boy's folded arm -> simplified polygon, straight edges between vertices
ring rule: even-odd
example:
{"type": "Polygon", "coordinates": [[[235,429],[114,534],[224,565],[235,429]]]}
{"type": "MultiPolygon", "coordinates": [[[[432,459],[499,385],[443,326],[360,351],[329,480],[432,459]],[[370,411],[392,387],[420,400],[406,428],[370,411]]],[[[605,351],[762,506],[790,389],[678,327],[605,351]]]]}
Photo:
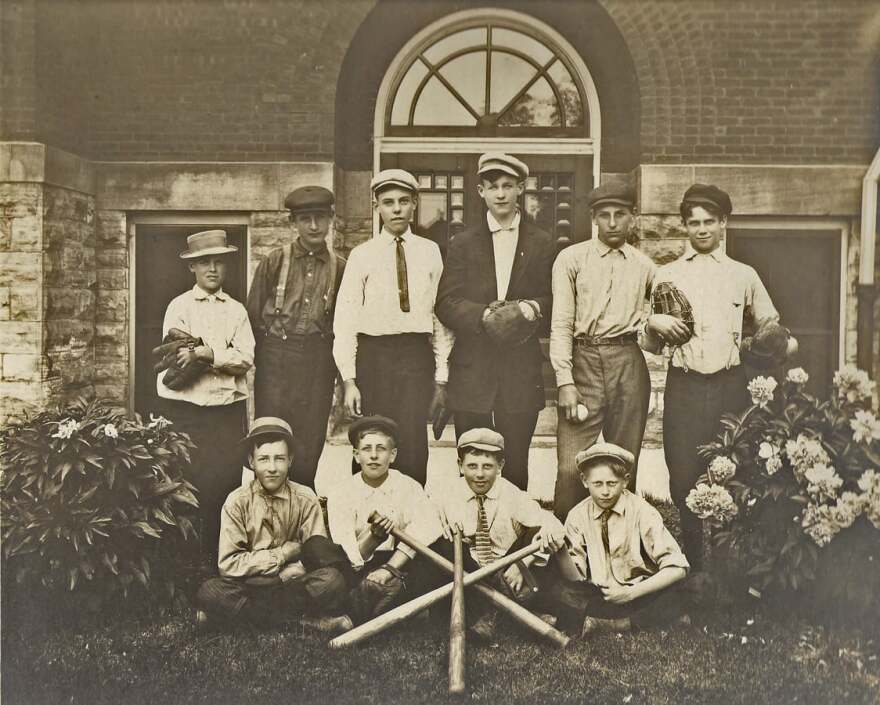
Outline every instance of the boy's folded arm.
{"type": "Polygon", "coordinates": [[[678,566],[668,566],[661,569],[657,572],[644,580],[634,584],[630,588],[633,599],[646,596],[664,589],[683,579],[686,575],[686,569],[678,566]]]}

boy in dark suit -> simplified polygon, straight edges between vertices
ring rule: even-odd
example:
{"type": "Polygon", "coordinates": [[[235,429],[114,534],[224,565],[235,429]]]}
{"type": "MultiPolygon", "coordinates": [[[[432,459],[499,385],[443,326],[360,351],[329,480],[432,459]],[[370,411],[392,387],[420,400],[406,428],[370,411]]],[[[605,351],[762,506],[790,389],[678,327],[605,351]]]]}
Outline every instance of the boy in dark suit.
{"type": "Polygon", "coordinates": [[[505,477],[525,491],[528,481],[528,454],[539,411],[545,405],[539,335],[547,329],[551,311],[551,272],[556,250],[552,237],[522,216],[518,204],[529,170],[525,163],[507,154],[487,153],[480,157],[478,167],[480,182],[478,190],[488,209],[485,221],[456,235],[451,242],[439,288],[435,311],[440,320],[456,334],[450,361],[447,406],[454,412],[456,436],[472,428],[489,427],[499,432],[505,439],[506,456],[505,477]],[[497,302],[517,302],[514,314],[531,323],[531,331],[523,342],[500,345],[487,332],[486,326],[497,302]]]}

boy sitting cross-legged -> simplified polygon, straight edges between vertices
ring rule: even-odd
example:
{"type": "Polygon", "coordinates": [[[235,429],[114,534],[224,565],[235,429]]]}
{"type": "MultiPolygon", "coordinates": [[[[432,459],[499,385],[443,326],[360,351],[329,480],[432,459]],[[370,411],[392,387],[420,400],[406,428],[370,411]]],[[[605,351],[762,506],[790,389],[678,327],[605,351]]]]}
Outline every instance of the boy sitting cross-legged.
{"type": "Polygon", "coordinates": [[[610,443],[598,443],[576,454],[576,463],[581,479],[590,495],[569,511],[565,524],[567,550],[559,551],[556,556],[563,580],[555,586],[553,595],[560,613],[560,626],[571,628],[582,623],[582,635],[601,629],[624,631],[637,627],[655,626],[684,618],[684,599],[675,584],[685,578],[689,565],[675,540],[666,528],[658,511],[642,498],[626,489],[634,458],[629,451],[610,443]]]}
{"type": "MultiPolygon", "coordinates": [[[[210,620],[226,624],[256,628],[278,626],[305,613],[338,612],[343,605],[345,582],[342,570],[346,564],[344,552],[328,539],[320,505],[314,492],[287,479],[291,462],[292,430],[284,420],[274,417],[262,417],[255,420],[245,441],[249,444],[249,464],[255,475],[254,481],[230,493],[222,508],[218,558],[219,577],[206,580],[198,591],[197,602],[201,608],[197,614],[197,624],[203,628],[210,620]]],[[[350,621],[340,618],[336,620],[315,621],[314,626],[342,630],[350,627],[350,621]]]]}
{"type": "Polygon", "coordinates": [[[328,521],[333,539],[343,547],[350,563],[345,572],[350,589],[349,610],[353,621],[361,623],[389,609],[402,599],[404,590],[410,598],[437,581],[436,570],[422,559],[408,546],[398,542],[389,533],[392,528],[401,529],[425,545],[433,544],[441,534],[440,525],[433,507],[421,485],[411,477],[389,467],[396,457],[399,432],[397,422],[382,416],[370,416],[353,421],[349,431],[354,457],[361,470],[353,476],[328,499],[328,521]]]}
{"type": "MultiPolygon", "coordinates": [[[[496,561],[514,549],[527,545],[529,541],[540,542],[544,550],[555,552],[563,546],[563,527],[552,513],[542,509],[536,500],[500,475],[504,465],[504,439],[502,435],[487,428],[475,428],[461,434],[457,441],[459,469],[463,475],[437,499],[445,538],[451,539],[454,531],[460,532],[469,549],[464,552],[464,571],[470,572],[496,561]]],[[[530,602],[539,596],[539,586],[547,571],[533,571],[530,567],[546,562],[546,556],[532,554],[492,577],[493,586],[520,602],[530,602]]],[[[481,600],[468,601],[467,614],[470,622],[476,616],[471,628],[478,636],[489,638],[493,637],[497,614],[481,600]]],[[[451,559],[453,551],[451,542],[439,542],[439,552],[451,559]]]]}

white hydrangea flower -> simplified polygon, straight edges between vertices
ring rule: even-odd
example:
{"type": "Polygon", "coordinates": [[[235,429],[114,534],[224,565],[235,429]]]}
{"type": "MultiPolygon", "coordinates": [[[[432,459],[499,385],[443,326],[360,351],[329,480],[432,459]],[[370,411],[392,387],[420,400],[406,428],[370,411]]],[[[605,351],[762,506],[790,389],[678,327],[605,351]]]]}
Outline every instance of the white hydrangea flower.
{"type": "Polygon", "coordinates": [[[855,412],[854,419],[850,420],[850,425],[853,431],[853,438],[856,443],[864,443],[869,444],[873,441],[880,440],[880,420],[877,419],[871,411],[859,410],[855,412]]]}
{"type": "Polygon", "coordinates": [[[781,459],[778,455],[767,459],[765,466],[768,475],[773,475],[781,469],[783,464],[781,459]]]}
{"type": "Polygon", "coordinates": [[[68,419],[59,423],[58,431],[50,437],[56,438],[69,439],[80,427],[80,423],[74,419],[68,419]]]}
{"type": "Polygon", "coordinates": [[[860,495],[854,492],[847,491],[842,493],[836,504],[832,509],[832,516],[838,525],[842,528],[848,528],[862,512],[865,508],[866,500],[864,495],[860,495]]]}
{"type": "Polygon", "coordinates": [[[779,448],[770,442],[768,441],[760,442],[758,453],[758,457],[767,460],[779,454],[779,448]]]}
{"type": "Polygon", "coordinates": [[[111,423],[103,425],[103,432],[106,437],[113,438],[118,438],[119,433],[115,425],[111,423]]]}
{"type": "Polygon", "coordinates": [[[834,374],[833,382],[838,394],[838,400],[856,403],[871,398],[873,393],[873,386],[867,372],[848,364],[834,374]]]}
{"type": "Polygon", "coordinates": [[[766,407],[769,402],[772,401],[774,391],[777,386],[777,381],[772,377],[757,376],[748,383],[747,387],[751,397],[752,403],[761,407],[766,407]]]}
{"type": "Polygon", "coordinates": [[[802,476],[813,465],[829,465],[831,461],[820,440],[801,434],[796,439],[787,441],[785,447],[786,454],[795,470],[802,476]]]}
{"type": "Polygon", "coordinates": [[[832,501],[837,499],[837,490],[842,486],[843,482],[842,478],[837,474],[834,468],[828,465],[814,465],[803,474],[808,483],[807,491],[812,495],[821,499],[822,498],[832,501]]]}
{"type": "Polygon", "coordinates": [[[710,477],[713,482],[720,484],[725,483],[735,475],[737,466],[729,457],[720,455],[713,458],[708,468],[710,477]]]}
{"type": "Polygon", "coordinates": [[[786,378],[789,382],[800,385],[806,384],[809,379],[808,373],[803,368],[799,367],[788,370],[786,378]]]}
{"type": "Polygon", "coordinates": [[[820,547],[827,545],[841,529],[834,517],[830,506],[823,504],[808,504],[802,515],[801,524],[806,534],[820,547]]]}
{"type": "Polygon", "coordinates": [[[861,498],[863,510],[869,520],[875,528],[880,529],[880,473],[873,470],[866,470],[859,479],[858,485],[863,492],[861,498]]]}
{"type": "Polygon", "coordinates": [[[866,493],[871,493],[880,494],[880,473],[873,470],[865,470],[858,481],[858,485],[861,490],[866,493]]]}
{"type": "Polygon", "coordinates": [[[721,485],[713,484],[700,484],[690,491],[686,499],[686,503],[689,509],[702,519],[714,518],[722,522],[729,522],[739,511],[729,491],[721,485]]]}

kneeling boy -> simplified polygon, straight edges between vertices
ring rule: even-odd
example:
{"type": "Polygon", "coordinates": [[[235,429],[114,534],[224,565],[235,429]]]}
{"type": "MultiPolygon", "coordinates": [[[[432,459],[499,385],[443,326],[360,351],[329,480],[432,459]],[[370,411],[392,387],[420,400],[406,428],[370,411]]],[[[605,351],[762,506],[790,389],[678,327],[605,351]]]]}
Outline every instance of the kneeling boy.
{"type": "Polygon", "coordinates": [[[625,631],[633,627],[655,626],[682,618],[684,601],[678,590],[669,588],[686,576],[689,565],[678,545],[665,526],[659,512],[642,498],[626,489],[635,458],[629,451],[610,443],[598,443],[576,454],[576,463],[581,479],[590,496],[569,511],[565,525],[567,551],[560,551],[556,556],[564,580],[554,588],[554,596],[560,607],[560,626],[571,627],[583,620],[582,634],[602,629],[625,631]]]}
{"type": "MultiPolygon", "coordinates": [[[[554,552],[563,546],[564,534],[562,525],[551,512],[542,509],[537,501],[500,475],[505,463],[504,447],[505,441],[502,435],[487,428],[476,428],[462,433],[457,441],[458,465],[462,476],[438,500],[444,535],[451,540],[453,531],[459,531],[470,549],[464,552],[464,570],[470,572],[494,562],[530,541],[540,542],[544,550],[554,552]]],[[[494,586],[520,602],[529,602],[537,595],[541,575],[538,571],[533,572],[529,566],[546,563],[546,559],[532,554],[507,568],[502,574],[495,574],[494,586]]],[[[472,628],[481,636],[492,637],[497,613],[482,602],[471,601],[467,611],[468,617],[478,617],[472,628]]],[[[451,543],[441,542],[441,552],[449,558],[452,554],[451,543]]]]}
{"type": "Polygon", "coordinates": [[[320,505],[312,490],[287,479],[291,462],[292,430],[284,420],[274,417],[263,417],[255,420],[245,441],[249,444],[249,464],[255,475],[254,481],[230,493],[222,508],[218,557],[219,577],[205,581],[198,592],[197,601],[202,609],[196,617],[200,626],[207,624],[209,617],[222,622],[257,627],[278,626],[305,613],[339,610],[344,600],[345,580],[340,568],[345,566],[345,555],[328,538],[320,505]]]}
{"type": "Polygon", "coordinates": [[[419,594],[433,570],[408,546],[398,542],[389,532],[393,527],[403,530],[425,545],[433,544],[442,533],[435,511],[422,486],[415,480],[388,466],[396,459],[399,434],[397,422],[382,416],[368,416],[352,422],[349,432],[354,458],[361,470],[353,476],[328,499],[328,520],[333,540],[343,547],[352,567],[347,573],[350,588],[350,614],[359,624],[390,608],[399,601],[404,588],[410,594],[419,594]]]}

